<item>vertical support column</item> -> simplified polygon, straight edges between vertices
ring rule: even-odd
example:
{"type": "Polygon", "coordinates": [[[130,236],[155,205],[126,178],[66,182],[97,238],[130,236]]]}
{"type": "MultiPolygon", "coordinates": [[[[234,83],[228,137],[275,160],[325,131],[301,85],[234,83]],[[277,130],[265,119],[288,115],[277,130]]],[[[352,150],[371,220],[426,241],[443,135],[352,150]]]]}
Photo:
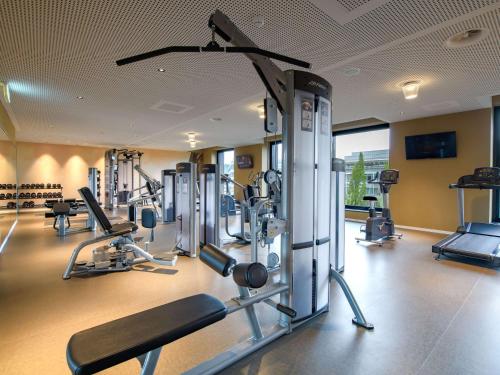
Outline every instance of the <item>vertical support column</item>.
{"type": "MultiPolygon", "coordinates": [[[[254,303],[244,308],[253,334],[253,338],[257,340],[262,339],[264,336],[256,313],[254,303]]],[[[248,288],[239,286],[240,298],[243,299],[248,298],[251,296],[250,292],[248,288]]]]}
{"type": "Polygon", "coordinates": [[[458,216],[459,228],[463,228],[465,227],[464,208],[464,190],[461,188],[457,188],[457,202],[458,216]]]}

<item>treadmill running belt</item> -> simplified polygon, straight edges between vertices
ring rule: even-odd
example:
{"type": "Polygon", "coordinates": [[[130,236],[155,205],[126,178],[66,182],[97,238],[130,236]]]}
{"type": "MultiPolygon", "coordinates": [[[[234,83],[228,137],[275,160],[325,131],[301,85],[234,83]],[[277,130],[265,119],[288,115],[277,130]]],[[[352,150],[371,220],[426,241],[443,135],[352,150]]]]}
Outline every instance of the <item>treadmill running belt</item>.
{"type": "Polygon", "coordinates": [[[453,252],[461,253],[465,255],[474,255],[481,258],[490,260],[491,258],[500,256],[499,246],[500,248],[500,238],[469,233],[466,233],[447,245],[445,246],[445,250],[453,252]]]}

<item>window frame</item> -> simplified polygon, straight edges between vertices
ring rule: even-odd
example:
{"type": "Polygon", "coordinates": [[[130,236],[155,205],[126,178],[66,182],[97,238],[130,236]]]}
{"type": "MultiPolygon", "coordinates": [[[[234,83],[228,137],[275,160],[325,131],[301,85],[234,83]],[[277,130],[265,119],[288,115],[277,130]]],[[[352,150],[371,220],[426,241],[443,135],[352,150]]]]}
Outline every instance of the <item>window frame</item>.
{"type": "MultiPolygon", "coordinates": [[[[384,123],[382,124],[372,125],[368,126],[358,127],[350,129],[346,129],[342,130],[332,131],[332,149],[334,157],[336,157],[336,136],[349,135],[356,134],[373,131],[390,129],[390,123],[384,123]]],[[[369,207],[365,206],[349,205],[345,204],[345,209],[349,211],[368,212],[369,207]]],[[[382,207],[377,207],[374,209],[378,212],[382,212],[382,207]]],[[[390,148],[389,153],[390,155],[390,148]]]]}
{"type": "MultiPolygon", "coordinates": [[[[500,167],[500,106],[494,106],[492,109],[493,133],[493,167],[500,167]]],[[[500,190],[492,190],[491,222],[500,223],[500,190]]]]}
{"type": "Polygon", "coordinates": [[[274,169],[274,164],[276,159],[277,161],[277,145],[282,144],[282,140],[276,140],[269,142],[269,161],[268,165],[269,169],[274,169]]]}

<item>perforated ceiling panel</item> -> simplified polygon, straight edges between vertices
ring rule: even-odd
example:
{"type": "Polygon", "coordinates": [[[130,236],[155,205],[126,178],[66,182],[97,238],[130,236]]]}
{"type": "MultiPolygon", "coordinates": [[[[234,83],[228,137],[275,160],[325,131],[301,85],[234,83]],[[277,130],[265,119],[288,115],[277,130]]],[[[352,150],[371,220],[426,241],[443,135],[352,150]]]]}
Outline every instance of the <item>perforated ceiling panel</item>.
{"type": "Polygon", "coordinates": [[[498,40],[500,2],[493,0],[416,1],[342,0],[338,2],[351,14],[374,3],[383,4],[342,25],[315,5],[305,0],[250,1],[246,0],[208,1],[181,0],[61,1],[0,0],[0,80],[10,83],[12,101],[8,108],[15,116],[19,139],[40,142],[104,145],[128,145],[172,149],[187,149],[186,131],[200,132],[200,147],[251,143],[261,140],[264,132],[254,104],[263,96],[263,86],[249,61],[244,56],[216,54],[169,55],[122,67],[113,64],[116,59],[170,45],[205,45],[211,37],[206,22],[213,9],[220,8],[260,47],[313,62],[313,69],[331,82],[334,88],[334,121],[341,122],[367,117],[376,117],[388,121],[442,113],[447,106],[428,106],[434,103],[454,101],[459,105],[450,111],[481,108],[479,99],[499,92],[500,82],[498,40]],[[478,45],[462,49],[450,50],[443,47],[444,39],[468,27],[488,27],[491,35],[478,45]],[[396,86],[401,81],[417,77],[424,79],[421,95],[415,102],[405,102],[396,86]],[[264,26],[259,28],[251,22],[256,15],[264,16],[264,26]],[[360,68],[360,75],[346,76],[345,68],[360,68]],[[213,116],[221,117],[223,121],[215,123],[208,121],[213,116]]]}
{"type": "Polygon", "coordinates": [[[338,0],[339,3],[345,8],[349,11],[351,11],[369,2],[371,0],[338,0]]]}

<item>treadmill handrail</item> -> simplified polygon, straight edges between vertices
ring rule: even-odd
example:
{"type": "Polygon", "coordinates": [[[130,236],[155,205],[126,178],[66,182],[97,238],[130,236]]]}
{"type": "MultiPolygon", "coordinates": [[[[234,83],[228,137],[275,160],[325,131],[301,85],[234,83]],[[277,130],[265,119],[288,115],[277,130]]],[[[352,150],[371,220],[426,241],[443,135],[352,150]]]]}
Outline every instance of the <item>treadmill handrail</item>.
{"type": "Polygon", "coordinates": [[[496,185],[481,183],[465,184],[461,184],[453,183],[455,184],[450,184],[449,187],[451,189],[470,189],[489,190],[500,190],[500,185],[496,185]]]}

